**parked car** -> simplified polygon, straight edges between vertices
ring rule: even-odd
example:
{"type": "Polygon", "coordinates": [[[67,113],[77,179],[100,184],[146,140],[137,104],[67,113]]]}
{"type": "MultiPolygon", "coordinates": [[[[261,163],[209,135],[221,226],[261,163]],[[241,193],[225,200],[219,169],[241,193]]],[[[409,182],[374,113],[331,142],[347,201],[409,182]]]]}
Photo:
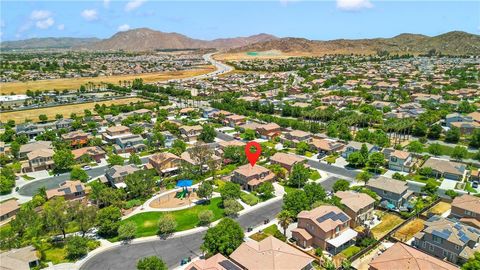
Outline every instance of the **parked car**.
{"type": "Polygon", "coordinates": [[[85,170],[85,171],[93,169],[89,166],[87,165],[82,168],[85,170]]]}

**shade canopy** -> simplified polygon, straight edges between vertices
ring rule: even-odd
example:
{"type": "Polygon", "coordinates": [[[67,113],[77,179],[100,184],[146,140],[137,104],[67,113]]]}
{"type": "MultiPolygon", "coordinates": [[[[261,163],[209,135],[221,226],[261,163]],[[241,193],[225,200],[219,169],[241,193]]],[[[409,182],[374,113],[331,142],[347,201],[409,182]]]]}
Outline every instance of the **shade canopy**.
{"type": "Polygon", "coordinates": [[[179,180],[177,183],[177,187],[188,187],[192,186],[193,182],[193,180],[179,180]]]}

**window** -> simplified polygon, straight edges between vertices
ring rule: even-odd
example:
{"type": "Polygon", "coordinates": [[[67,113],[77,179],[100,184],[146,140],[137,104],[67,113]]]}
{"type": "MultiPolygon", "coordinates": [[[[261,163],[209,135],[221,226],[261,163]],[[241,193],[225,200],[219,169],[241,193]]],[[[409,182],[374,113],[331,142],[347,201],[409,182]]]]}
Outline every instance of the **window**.
{"type": "Polygon", "coordinates": [[[445,250],[443,250],[443,256],[446,258],[450,257],[449,256],[449,252],[445,250]]]}
{"type": "Polygon", "coordinates": [[[397,158],[395,157],[391,157],[391,161],[393,162],[397,162],[397,158]]]}
{"type": "Polygon", "coordinates": [[[429,245],[429,249],[430,251],[434,251],[434,246],[433,245],[429,245]]]}
{"type": "Polygon", "coordinates": [[[426,244],[428,244],[424,241],[422,244],[422,247],[425,248],[426,248],[426,244]]]}
{"type": "Polygon", "coordinates": [[[439,243],[441,244],[443,241],[443,239],[437,236],[433,235],[432,238],[434,242],[439,243]]]}
{"type": "Polygon", "coordinates": [[[340,230],[340,226],[337,226],[335,230],[335,231],[337,234],[340,230]]]}
{"type": "Polygon", "coordinates": [[[465,214],[469,216],[472,214],[471,211],[465,210],[465,214]]]}
{"type": "Polygon", "coordinates": [[[459,245],[455,245],[455,248],[456,250],[460,250],[460,246],[459,245]]]}

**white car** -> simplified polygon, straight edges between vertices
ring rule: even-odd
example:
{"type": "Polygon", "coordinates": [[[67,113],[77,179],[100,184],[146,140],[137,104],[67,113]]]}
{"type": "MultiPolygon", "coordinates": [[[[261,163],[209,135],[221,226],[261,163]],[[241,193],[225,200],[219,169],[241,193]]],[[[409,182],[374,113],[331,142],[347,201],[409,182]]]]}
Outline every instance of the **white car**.
{"type": "Polygon", "coordinates": [[[91,167],[87,165],[88,166],[84,166],[83,168],[85,171],[93,169],[91,167]]]}

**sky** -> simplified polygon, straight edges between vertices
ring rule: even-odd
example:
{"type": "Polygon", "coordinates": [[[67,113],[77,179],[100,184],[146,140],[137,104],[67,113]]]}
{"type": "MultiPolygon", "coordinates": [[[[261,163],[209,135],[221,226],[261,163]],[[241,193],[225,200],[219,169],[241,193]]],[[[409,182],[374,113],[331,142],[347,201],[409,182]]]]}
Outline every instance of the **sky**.
{"type": "Polygon", "coordinates": [[[342,38],[352,39],[382,37],[390,37],[403,33],[416,33],[432,36],[455,30],[464,31],[480,35],[480,1],[399,1],[349,0],[324,1],[292,0],[248,1],[175,1],[131,0],[127,1],[99,0],[77,1],[73,0],[53,1],[40,0],[32,1],[18,0],[14,1],[2,0],[0,4],[0,37],[2,41],[24,39],[38,37],[90,37],[107,38],[119,31],[124,31],[135,28],[146,27],[165,32],[177,32],[193,38],[209,40],[219,38],[246,36],[265,32],[280,37],[299,37],[318,40],[326,40],[342,38]]]}

